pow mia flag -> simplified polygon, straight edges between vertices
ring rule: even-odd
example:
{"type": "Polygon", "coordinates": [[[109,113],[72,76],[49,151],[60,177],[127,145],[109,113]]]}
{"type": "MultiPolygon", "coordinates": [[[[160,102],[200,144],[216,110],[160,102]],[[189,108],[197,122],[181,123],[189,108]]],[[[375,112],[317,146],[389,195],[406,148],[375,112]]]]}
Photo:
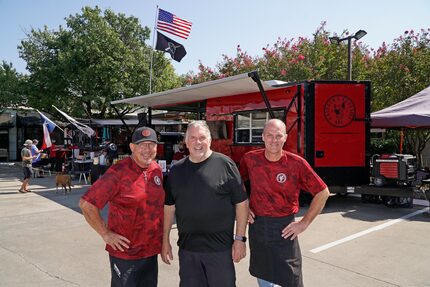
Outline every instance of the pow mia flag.
{"type": "Polygon", "coordinates": [[[186,55],[186,51],[183,45],[180,44],[176,42],[164,35],[157,31],[157,40],[156,47],[155,49],[160,51],[167,52],[171,55],[172,59],[178,62],[180,62],[182,58],[186,55]]]}

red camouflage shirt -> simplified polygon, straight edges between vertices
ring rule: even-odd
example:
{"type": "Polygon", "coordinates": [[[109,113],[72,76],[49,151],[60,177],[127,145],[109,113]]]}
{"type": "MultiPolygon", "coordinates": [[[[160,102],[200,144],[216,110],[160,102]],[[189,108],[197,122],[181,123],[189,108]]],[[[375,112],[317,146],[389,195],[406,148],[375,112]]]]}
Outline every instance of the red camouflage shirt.
{"type": "Polygon", "coordinates": [[[297,213],[299,209],[299,194],[301,189],[309,192],[314,195],[323,190],[327,187],[320,177],[315,173],[306,160],[299,156],[283,150],[281,159],[275,162],[268,161],[264,155],[264,148],[246,153],[242,158],[239,169],[244,182],[249,180],[251,185],[250,200],[250,209],[258,216],[279,217],[288,216],[297,213]]]}
{"type": "Polygon", "coordinates": [[[100,209],[102,209],[109,202],[108,227],[110,230],[123,236],[130,240],[130,248],[122,252],[114,249],[106,244],[106,249],[112,256],[124,259],[137,259],[146,258],[160,253],[162,241],[163,213],[164,201],[165,193],[163,187],[163,183],[162,172],[160,167],[154,160],[146,170],[138,166],[131,157],[129,157],[110,167],[104,175],[92,185],[82,198],[100,209]]]}

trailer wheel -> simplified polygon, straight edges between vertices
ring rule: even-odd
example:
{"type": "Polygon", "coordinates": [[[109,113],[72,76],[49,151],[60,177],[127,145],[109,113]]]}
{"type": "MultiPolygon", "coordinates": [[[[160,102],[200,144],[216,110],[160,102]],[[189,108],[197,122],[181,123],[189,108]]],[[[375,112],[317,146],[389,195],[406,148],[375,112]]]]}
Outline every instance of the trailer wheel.
{"type": "Polygon", "coordinates": [[[413,206],[413,198],[411,197],[397,197],[387,196],[383,201],[384,205],[391,208],[412,208],[413,206]]]}
{"type": "Polygon", "coordinates": [[[375,177],[374,178],[374,183],[377,187],[381,187],[385,185],[386,184],[386,180],[384,176],[377,176],[375,177]]]}

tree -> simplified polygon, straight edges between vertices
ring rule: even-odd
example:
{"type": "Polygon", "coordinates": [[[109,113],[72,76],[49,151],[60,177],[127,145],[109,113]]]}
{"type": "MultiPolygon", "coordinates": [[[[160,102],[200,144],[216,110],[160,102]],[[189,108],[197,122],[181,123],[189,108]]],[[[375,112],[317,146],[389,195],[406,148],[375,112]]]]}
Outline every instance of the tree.
{"type": "MultiPolygon", "coordinates": [[[[368,67],[367,72],[369,77],[372,81],[372,110],[376,111],[401,101],[413,95],[427,87],[430,83],[430,67],[428,64],[430,61],[430,29],[424,30],[423,28],[420,33],[416,33],[412,30],[406,31],[390,45],[383,43],[381,47],[375,51],[372,57],[371,63],[368,67]]],[[[404,131],[405,135],[405,152],[411,153],[417,156],[419,166],[422,166],[422,160],[421,156],[422,152],[430,138],[430,131],[427,129],[409,129],[404,131]]],[[[399,132],[393,135],[400,137],[399,132]]]]}
{"type": "MultiPolygon", "coordinates": [[[[186,84],[190,84],[235,75],[258,69],[261,79],[265,80],[276,79],[286,81],[299,81],[315,79],[325,80],[344,79],[347,72],[347,45],[343,44],[338,46],[334,45],[330,45],[329,36],[329,32],[325,30],[326,23],[322,22],[315,32],[312,39],[300,37],[296,40],[294,39],[278,38],[274,45],[268,45],[262,49],[264,55],[252,57],[238,45],[235,58],[223,54],[223,60],[216,65],[216,69],[209,68],[200,63],[198,74],[189,73],[185,76],[184,80],[186,84]]],[[[365,65],[368,57],[366,47],[359,42],[354,42],[353,48],[354,66],[357,71],[353,73],[358,75],[365,65]]],[[[344,31],[341,36],[348,35],[348,31],[344,31]]]]}
{"type": "Polygon", "coordinates": [[[0,112],[6,108],[10,108],[17,107],[25,103],[24,90],[25,76],[22,75],[16,72],[11,63],[7,64],[4,60],[0,66],[0,112]]]}
{"type": "MultiPolygon", "coordinates": [[[[98,7],[93,8],[84,7],[81,14],[71,15],[66,19],[66,29],[60,26],[57,31],[50,30],[46,27],[42,30],[31,30],[26,40],[22,41],[18,48],[21,56],[27,63],[27,68],[30,72],[29,83],[33,86],[27,103],[33,107],[43,110],[50,109],[50,105],[54,104],[72,115],[79,117],[94,117],[103,118],[111,116],[113,112],[109,106],[111,101],[149,93],[149,76],[151,48],[144,43],[150,37],[150,28],[140,26],[138,19],[134,17],[128,17],[123,14],[116,14],[110,10],[101,11],[98,7]]],[[[162,90],[177,87],[180,83],[170,63],[161,52],[154,52],[154,90],[162,90]]],[[[121,114],[130,111],[130,106],[122,106],[121,114]]]]}
{"type": "MultiPolygon", "coordinates": [[[[188,73],[184,78],[184,83],[189,84],[235,75],[257,69],[262,80],[276,79],[287,81],[299,81],[316,79],[321,80],[334,80],[346,78],[348,49],[347,44],[343,42],[338,45],[331,45],[329,41],[329,33],[325,29],[325,21],[315,32],[312,39],[300,37],[296,40],[278,38],[274,45],[263,48],[263,55],[253,57],[249,55],[238,46],[235,58],[224,55],[222,60],[215,69],[199,64],[199,70],[198,74],[188,73]]],[[[412,31],[405,31],[403,35],[393,41],[392,45],[384,43],[376,50],[370,49],[359,41],[352,41],[353,75],[354,80],[368,80],[372,81],[371,106],[372,111],[376,111],[408,98],[429,85],[430,65],[430,29],[422,29],[419,34],[412,31]]],[[[421,154],[426,143],[430,138],[430,132],[424,128],[420,130],[407,130],[405,138],[405,151],[416,154],[421,164],[421,154]]],[[[399,133],[394,131],[389,133],[389,142],[399,142],[399,133]]],[[[349,36],[349,32],[345,30],[339,37],[349,36]]]]}

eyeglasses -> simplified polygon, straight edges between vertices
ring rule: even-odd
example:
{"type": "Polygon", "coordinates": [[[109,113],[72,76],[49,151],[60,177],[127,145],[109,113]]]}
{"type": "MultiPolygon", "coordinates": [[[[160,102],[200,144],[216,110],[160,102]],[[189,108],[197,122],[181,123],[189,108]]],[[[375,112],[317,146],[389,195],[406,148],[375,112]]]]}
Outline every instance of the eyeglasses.
{"type": "Polygon", "coordinates": [[[157,144],[153,142],[141,142],[143,143],[135,144],[135,145],[137,148],[142,149],[153,149],[157,144]]]}

